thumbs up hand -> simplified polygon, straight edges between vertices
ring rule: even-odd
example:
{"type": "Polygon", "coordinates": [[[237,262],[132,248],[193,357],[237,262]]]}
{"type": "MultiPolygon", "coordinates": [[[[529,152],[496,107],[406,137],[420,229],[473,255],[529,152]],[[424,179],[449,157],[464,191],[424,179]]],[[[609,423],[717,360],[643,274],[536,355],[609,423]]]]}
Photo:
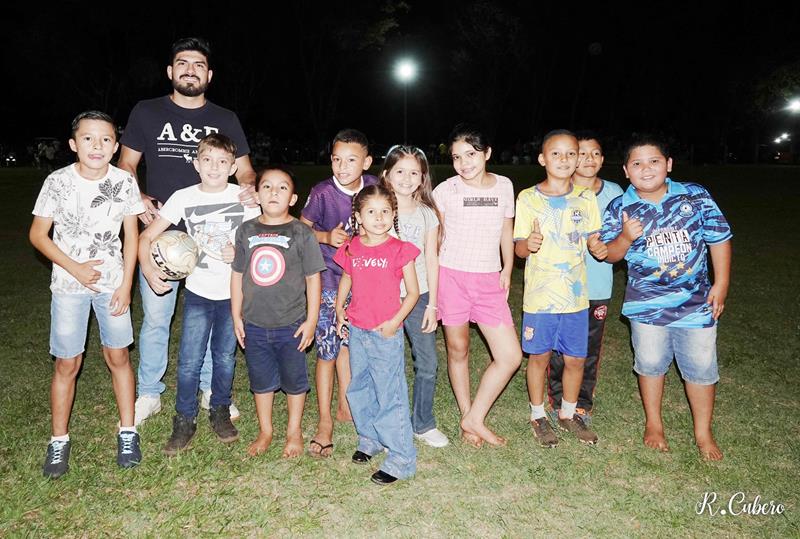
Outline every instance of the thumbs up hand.
{"type": "Polygon", "coordinates": [[[328,243],[333,246],[338,248],[350,237],[344,229],[344,225],[340,222],[334,229],[329,232],[329,239],[328,243]]]}
{"type": "Polygon", "coordinates": [[[608,249],[606,244],[602,242],[599,238],[600,234],[596,232],[588,237],[587,242],[587,246],[591,254],[598,260],[602,261],[607,257],[608,253],[608,249]]]}
{"type": "Polygon", "coordinates": [[[627,212],[623,211],[622,233],[623,237],[631,243],[643,235],[643,227],[640,221],[635,218],[629,218],[627,212]]]}
{"type": "Polygon", "coordinates": [[[534,218],[532,230],[530,234],[527,239],[527,246],[528,250],[532,253],[538,252],[541,247],[543,240],[543,236],[541,233],[538,218],[534,218]]]}

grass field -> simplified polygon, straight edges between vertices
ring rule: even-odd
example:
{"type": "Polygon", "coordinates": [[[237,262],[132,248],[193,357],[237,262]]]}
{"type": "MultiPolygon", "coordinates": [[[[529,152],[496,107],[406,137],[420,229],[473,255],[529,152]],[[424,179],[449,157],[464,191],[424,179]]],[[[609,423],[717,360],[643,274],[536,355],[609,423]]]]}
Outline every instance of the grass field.
{"type": "MultiPolygon", "coordinates": [[[[30,213],[43,176],[30,169],[0,169],[0,235],[3,239],[0,354],[0,536],[96,537],[101,536],[299,536],[674,537],[799,537],[800,463],[800,372],[797,215],[799,168],[739,167],[678,168],[672,177],[706,184],[733,225],[734,237],[732,284],[718,338],[720,370],[715,431],[726,458],[720,463],[703,463],[692,443],[691,418],[681,384],[673,369],[668,376],[664,414],[672,452],[663,455],[642,447],[643,415],[634,378],[628,328],[619,316],[624,280],[622,268],[615,273],[615,291],[607,327],[594,421],[601,443],[591,448],[565,438],[556,450],[541,449],[531,438],[523,364],[489,415],[490,426],[510,440],[507,448],[475,450],[457,441],[458,411],[448,383],[441,340],[436,410],[439,427],[455,442],[443,449],[419,448],[417,477],[382,489],[368,482],[370,471],[349,463],[356,439],[352,425],[337,424],[334,456],[328,460],[280,458],[285,428],[285,398],[276,397],[276,434],[272,448],[260,458],[247,458],[244,447],[258,432],[241,352],[235,380],[236,400],[242,412],[240,441],[228,447],[217,442],[203,417],[191,450],[173,459],[162,456],[161,449],[169,435],[175,395],[175,360],[180,326],[175,321],[163,411],[140,427],[144,459],[140,467],[122,472],[115,464],[116,408],[93,322],[71,421],[72,452],[70,472],[57,482],[42,478],[41,467],[50,430],[48,394],[53,362],[48,354],[49,310],[49,268],[27,243],[30,213]],[[696,508],[707,493],[717,493],[717,511],[738,491],[750,502],[783,504],[782,515],[697,515],[696,508]]],[[[518,190],[542,175],[538,167],[494,168],[515,180],[518,190]]],[[[313,182],[329,174],[324,167],[299,168],[301,203],[313,182]]],[[[481,340],[475,337],[471,363],[474,383],[489,359],[481,340]]],[[[307,442],[315,430],[316,400],[310,393],[303,424],[307,442]]],[[[516,270],[510,299],[517,320],[521,306],[522,271],[516,270]]],[[[141,322],[141,304],[135,296],[133,309],[136,332],[141,322]]],[[[605,177],[620,180],[620,167],[606,164],[605,177]]],[[[441,180],[451,171],[444,166],[436,171],[441,180]]],[[[138,364],[138,350],[132,349],[132,362],[138,364]]],[[[743,508],[734,498],[735,513],[743,508]]]]}

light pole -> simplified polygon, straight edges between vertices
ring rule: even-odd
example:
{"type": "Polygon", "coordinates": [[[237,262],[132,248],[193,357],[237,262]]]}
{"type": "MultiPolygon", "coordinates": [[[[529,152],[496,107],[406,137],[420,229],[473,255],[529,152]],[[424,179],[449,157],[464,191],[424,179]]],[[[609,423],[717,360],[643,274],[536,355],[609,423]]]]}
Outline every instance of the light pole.
{"type": "Polygon", "coordinates": [[[408,144],[407,127],[407,92],[408,84],[416,79],[418,68],[416,63],[412,59],[406,58],[398,61],[394,69],[394,74],[397,80],[403,84],[403,95],[404,99],[403,106],[403,140],[404,144],[408,144]]]}

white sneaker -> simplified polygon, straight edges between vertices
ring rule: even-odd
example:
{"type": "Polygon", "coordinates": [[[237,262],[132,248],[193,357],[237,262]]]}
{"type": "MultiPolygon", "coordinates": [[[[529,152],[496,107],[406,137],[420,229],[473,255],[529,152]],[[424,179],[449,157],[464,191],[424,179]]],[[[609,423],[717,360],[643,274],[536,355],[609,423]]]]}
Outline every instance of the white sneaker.
{"type": "Polygon", "coordinates": [[[135,413],[134,426],[138,426],[145,420],[151,416],[161,411],[161,403],[159,395],[141,395],[135,402],[135,413]]]}
{"type": "MultiPolygon", "coordinates": [[[[200,407],[209,411],[210,407],[211,389],[202,391],[200,403],[200,407]]],[[[231,420],[236,420],[240,418],[240,412],[231,399],[231,403],[229,407],[230,415],[231,420]]]]}
{"type": "Polygon", "coordinates": [[[431,447],[438,448],[444,447],[448,445],[449,441],[445,434],[436,428],[433,428],[421,434],[414,433],[415,438],[422,441],[431,447]]]}

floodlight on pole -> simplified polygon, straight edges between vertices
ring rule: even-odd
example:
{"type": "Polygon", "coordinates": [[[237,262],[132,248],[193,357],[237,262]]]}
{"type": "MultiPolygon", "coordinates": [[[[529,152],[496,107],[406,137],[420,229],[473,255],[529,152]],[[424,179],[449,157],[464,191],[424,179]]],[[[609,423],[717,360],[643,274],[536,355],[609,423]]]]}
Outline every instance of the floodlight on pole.
{"type": "Polygon", "coordinates": [[[407,94],[408,84],[416,79],[418,68],[417,64],[412,59],[406,58],[398,61],[394,69],[394,74],[396,79],[403,84],[403,95],[404,99],[403,108],[403,139],[405,145],[408,141],[407,132],[407,94]]]}
{"type": "Polygon", "coordinates": [[[787,107],[787,111],[788,110],[792,113],[796,113],[800,112],[800,99],[792,99],[789,103],[787,107]]]}

